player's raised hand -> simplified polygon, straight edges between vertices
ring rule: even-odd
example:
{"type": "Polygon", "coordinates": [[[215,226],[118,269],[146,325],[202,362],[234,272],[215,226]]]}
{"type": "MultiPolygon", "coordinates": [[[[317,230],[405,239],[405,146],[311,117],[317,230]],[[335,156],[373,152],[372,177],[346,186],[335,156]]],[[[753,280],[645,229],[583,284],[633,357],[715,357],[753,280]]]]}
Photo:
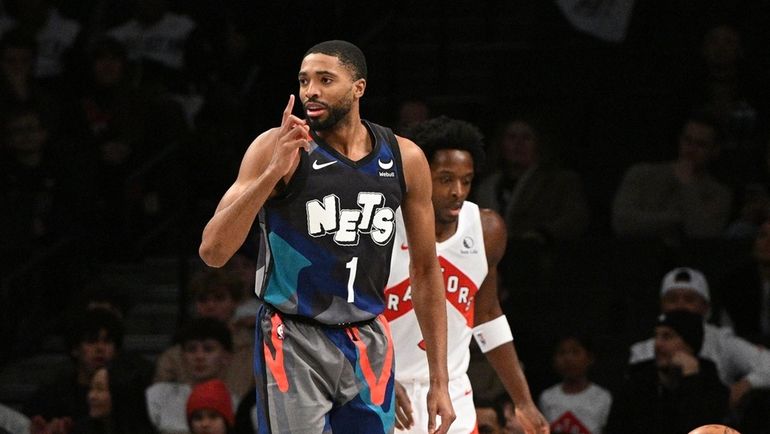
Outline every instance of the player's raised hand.
{"type": "Polygon", "coordinates": [[[430,387],[427,397],[428,419],[428,433],[444,434],[448,432],[450,426],[456,417],[446,385],[443,387],[437,388],[433,386],[430,387]],[[436,418],[437,414],[441,419],[441,424],[436,428],[436,418]]]}
{"type": "Polygon", "coordinates": [[[295,165],[296,161],[299,157],[299,148],[309,151],[309,127],[304,120],[297,117],[292,114],[295,98],[293,94],[290,97],[287,105],[283,112],[281,125],[278,131],[276,141],[274,146],[272,159],[270,164],[282,175],[287,174],[295,165]]]}

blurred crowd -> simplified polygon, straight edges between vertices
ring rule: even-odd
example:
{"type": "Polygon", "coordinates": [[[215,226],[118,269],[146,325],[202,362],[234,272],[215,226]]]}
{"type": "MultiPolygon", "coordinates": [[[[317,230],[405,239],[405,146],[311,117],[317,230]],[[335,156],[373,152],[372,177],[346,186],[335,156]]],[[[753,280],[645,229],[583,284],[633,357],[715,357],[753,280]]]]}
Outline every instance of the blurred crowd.
{"type": "MultiPolygon", "coordinates": [[[[296,60],[307,43],[338,36],[359,42],[374,69],[371,104],[362,106],[363,116],[407,136],[412,125],[443,113],[478,123],[486,133],[487,163],[475,179],[472,200],[503,215],[508,228],[509,252],[502,266],[502,295],[521,353],[540,408],[557,433],[652,432],[664,425],[674,434],[699,421],[731,423],[745,434],[770,432],[770,97],[763,85],[770,75],[769,46],[748,23],[766,22],[770,15],[746,18],[748,11],[770,11],[765,2],[728,2],[743,14],[727,14],[661,37],[654,7],[637,5],[629,39],[620,49],[565,30],[579,56],[624,49],[643,57],[649,50],[669,53],[675,48],[655,45],[677,39],[683,64],[661,86],[649,84],[648,70],[635,71],[634,90],[653,106],[600,106],[602,122],[558,109],[559,102],[528,95],[527,83],[494,76],[501,88],[475,99],[485,101],[480,111],[453,92],[414,94],[375,74],[384,53],[398,53],[405,36],[386,36],[394,27],[394,8],[380,5],[365,14],[338,1],[327,7],[296,2],[141,0],[0,0],[0,262],[2,318],[0,365],[44,351],[46,339],[57,337],[68,362],[51,368],[54,379],[23,400],[0,406],[0,432],[66,433],[255,432],[252,356],[257,303],[252,292],[256,255],[247,244],[225,268],[213,271],[197,264],[179,275],[181,322],[169,349],[149,357],[122,350],[132,300],[130,287],[116,290],[99,279],[102,264],[141,261],[151,255],[172,256],[193,264],[202,226],[237,173],[240,158],[255,134],[276,124],[279,105],[295,88],[296,60]],[[615,301],[627,302],[631,293],[615,294],[590,313],[555,307],[553,313],[570,313],[556,333],[534,319],[551,313],[541,297],[568,304],[570,288],[585,277],[589,285],[611,282],[613,291],[642,287],[650,308],[634,316],[635,299],[618,313],[615,301]],[[585,263],[600,263],[620,246],[630,257],[604,269],[613,277],[593,279],[585,263]],[[611,330],[598,330],[590,324],[628,325],[624,315],[642,320],[607,344],[611,330]],[[563,267],[563,252],[597,251],[610,246],[601,256],[566,255],[574,270],[563,267]],[[549,339],[537,345],[527,344],[528,337],[549,339]],[[599,375],[594,365],[619,375],[599,375]],[[603,354],[621,355],[602,363],[603,354]]],[[[513,404],[498,397],[499,386],[479,387],[479,432],[517,432],[513,404]]],[[[529,19],[550,18],[535,35],[557,34],[558,20],[546,6],[533,6],[529,19]]],[[[654,2],[664,15],[698,9],[686,2],[654,2]]],[[[533,40],[523,37],[508,48],[512,64],[533,40]]],[[[486,385],[482,367],[472,381],[486,385]]],[[[458,61],[444,52],[443,65],[458,61]]],[[[623,75],[607,80],[622,85],[623,75]]]]}

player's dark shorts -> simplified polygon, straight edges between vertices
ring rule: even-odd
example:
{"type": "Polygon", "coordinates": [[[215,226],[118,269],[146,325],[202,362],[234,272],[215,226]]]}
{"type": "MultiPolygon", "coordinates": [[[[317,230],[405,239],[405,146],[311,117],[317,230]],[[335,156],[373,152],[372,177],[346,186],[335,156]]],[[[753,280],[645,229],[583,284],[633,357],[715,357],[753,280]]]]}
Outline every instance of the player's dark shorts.
{"type": "Polygon", "coordinates": [[[324,433],[393,433],[395,419],[394,370],[393,348],[389,326],[383,314],[368,322],[344,327],[324,326],[284,315],[266,306],[260,310],[257,319],[255,365],[257,392],[257,414],[260,434],[271,433],[319,434],[324,433]]]}

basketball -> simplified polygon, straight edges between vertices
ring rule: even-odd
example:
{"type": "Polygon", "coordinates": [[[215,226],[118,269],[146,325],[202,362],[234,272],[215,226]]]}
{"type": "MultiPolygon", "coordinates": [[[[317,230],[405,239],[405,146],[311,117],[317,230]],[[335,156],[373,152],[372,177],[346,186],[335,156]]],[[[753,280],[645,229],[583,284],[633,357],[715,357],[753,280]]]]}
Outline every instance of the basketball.
{"type": "Polygon", "coordinates": [[[714,424],[710,424],[708,425],[701,426],[688,433],[691,434],[741,434],[732,428],[724,425],[714,424]]]}

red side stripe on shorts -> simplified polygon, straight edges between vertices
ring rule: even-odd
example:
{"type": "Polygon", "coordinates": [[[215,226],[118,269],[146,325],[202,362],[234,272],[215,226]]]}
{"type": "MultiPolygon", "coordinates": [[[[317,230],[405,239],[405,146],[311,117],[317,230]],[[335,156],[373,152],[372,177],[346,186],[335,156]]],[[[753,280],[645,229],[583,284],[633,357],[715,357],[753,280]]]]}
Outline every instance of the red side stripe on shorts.
{"type": "Polygon", "coordinates": [[[360,361],[359,362],[365,379],[370,389],[371,400],[374,405],[383,405],[385,394],[392,366],[393,356],[393,346],[391,337],[390,326],[381,314],[378,319],[383,326],[385,330],[388,341],[388,347],[380,376],[376,379],[368,357],[366,344],[361,340],[357,326],[348,330],[352,334],[351,339],[356,346],[359,352],[360,361]]]}
{"type": "Polygon", "coordinates": [[[282,339],[278,335],[279,326],[283,325],[279,315],[273,314],[271,318],[272,325],[270,338],[275,350],[275,356],[272,355],[267,344],[263,342],[264,352],[264,356],[266,363],[277,383],[278,387],[281,392],[287,392],[289,387],[284,364],[284,356],[282,344],[282,339]]]}

